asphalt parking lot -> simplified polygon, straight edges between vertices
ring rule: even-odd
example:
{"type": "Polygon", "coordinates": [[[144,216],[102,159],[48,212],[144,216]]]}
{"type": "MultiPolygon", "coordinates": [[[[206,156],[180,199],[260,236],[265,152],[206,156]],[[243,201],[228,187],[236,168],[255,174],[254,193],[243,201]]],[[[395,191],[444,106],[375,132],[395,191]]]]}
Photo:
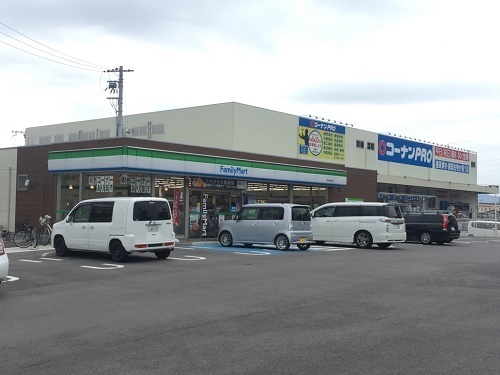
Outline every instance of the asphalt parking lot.
{"type": "Polygon", "coordinates": [[[500,322],[500,243],[497,239],[463,239],[441,246],[406,243],[385,249],[362,250],[351,246],[315,246],[306,251],[291,249],[283,253],[270,247],[239,247],[223,248],[213,242],[181,243],[167,260],[159,260],[152,254],[130,256],[129,263],[113,263],[107,254],[78,253],[59,259],[50,247],[34,250],[8,249],[11,281],[0,284],[0,331],[2,339],[2,372],[13,374],[384,374],[500,374],[499,344],[500,322]]]}

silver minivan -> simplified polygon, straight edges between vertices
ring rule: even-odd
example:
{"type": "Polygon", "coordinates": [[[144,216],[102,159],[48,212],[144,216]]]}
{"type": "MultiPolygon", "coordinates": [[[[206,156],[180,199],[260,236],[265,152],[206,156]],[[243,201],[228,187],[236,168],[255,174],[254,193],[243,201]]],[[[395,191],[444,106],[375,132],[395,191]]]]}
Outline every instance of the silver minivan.
{"type": "Polygon", "coordinates": [[[313,241],[309,206],[289,203],[266,203],[264,204],[248,204],[242,207],[233,220],[226,220],[221,223],[218,235],[218,239],[221,245],[226,247],[231,246],[235,243],[241,243],[248,247],[254,244],[267,245],[274,245],[280,250],[288,250],[291,244],[296,245],[299,249],[304,250],[308,249],[313,241]]]}

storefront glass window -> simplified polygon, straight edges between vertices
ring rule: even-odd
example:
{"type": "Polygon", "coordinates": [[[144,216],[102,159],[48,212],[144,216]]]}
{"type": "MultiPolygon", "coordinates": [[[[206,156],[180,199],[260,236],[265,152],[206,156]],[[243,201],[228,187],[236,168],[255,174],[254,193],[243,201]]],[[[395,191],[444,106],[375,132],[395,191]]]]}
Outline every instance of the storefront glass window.
{"type": "Polygon", "coordinates": [[[80,200],[79,198],[80,194],[80,174],[73,174],[69,175],[60,175],[60,186],[59,203],[58,208],[56,212],[56,216],[55,221],[59,221],[64,219],[64,218],[69,212],[80,200]]]}

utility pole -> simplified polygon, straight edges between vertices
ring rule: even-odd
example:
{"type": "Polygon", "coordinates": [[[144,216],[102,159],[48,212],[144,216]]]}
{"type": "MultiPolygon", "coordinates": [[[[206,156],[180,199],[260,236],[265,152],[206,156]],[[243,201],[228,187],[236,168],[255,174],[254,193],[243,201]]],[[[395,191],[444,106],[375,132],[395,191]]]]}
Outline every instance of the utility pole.
{"type": "Polygon", "coordinates": [[[110,69],[104,72],[111,73],[111,72],[115,73],[118,72],[119,76],[118,81],[108,81],[108,87],[111,93],[116,93],[118,90],[118,97],[109,97],[106,99],[117,100],[118,104],[117,109],[115,107],[117,119],[116,137],[123,137],[123,113],[122,115],[123,109],[123,72],[133,72],[133,70],[124,70],[122,65],[118,68],[110,69]]]}

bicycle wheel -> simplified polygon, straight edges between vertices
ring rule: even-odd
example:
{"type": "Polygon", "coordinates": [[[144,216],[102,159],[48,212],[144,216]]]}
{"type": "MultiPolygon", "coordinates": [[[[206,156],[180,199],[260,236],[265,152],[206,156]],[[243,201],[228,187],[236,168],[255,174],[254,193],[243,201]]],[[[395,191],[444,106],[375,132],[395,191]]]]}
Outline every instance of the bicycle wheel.
{"type": "Polygon", "coordinates": [[[30,246],[31,242],[30,235],[28,231],[24,230],[19,230],[21,231],[16,232],[13,239],[14,243],[17,247],[24,248],[30,246]]]}
{"type": "Polygon", "coordinates": [[[38,242],[38,237],[37,232],[35,228],[31,228],[31,229],[29,233],[30,240],[29,238],[30,244],[28,245],[36,249],[38,242]]]}
{"type": "Polygon", "coordinates": [[[45,246],[49,244],[51,238],[49,229],[47,227],[43,227],[39,233],[38,238],[40,245],[45,246]]]}

